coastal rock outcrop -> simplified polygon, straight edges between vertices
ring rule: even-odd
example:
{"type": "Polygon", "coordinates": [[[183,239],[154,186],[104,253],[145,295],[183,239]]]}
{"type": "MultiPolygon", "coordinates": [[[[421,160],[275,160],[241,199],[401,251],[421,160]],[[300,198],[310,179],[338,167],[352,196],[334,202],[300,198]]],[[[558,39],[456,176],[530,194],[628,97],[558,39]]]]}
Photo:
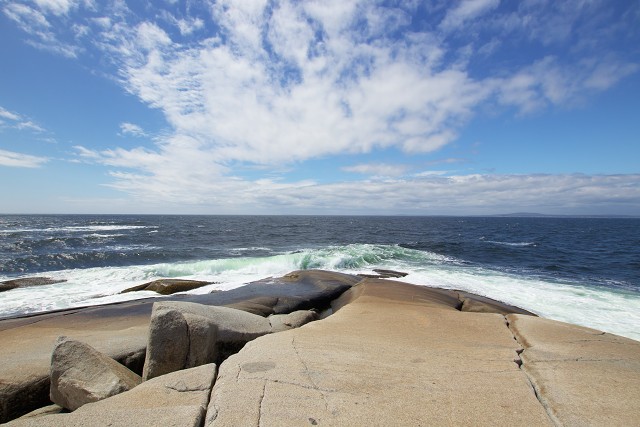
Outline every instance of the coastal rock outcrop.
{"type": "MultiPolygon", "coordinates": [[[[51,348],[59,335],[72,335],[125,365],[137,373],[142,374],[148,335],[148,327],[153,304],[157,299],[149,299],[124,302],[94,307],[86,307],[39,314],[20,318],[0,320],[0,359],[2,363],[0,370],[0,423],[9,421],[36,409],[49,404],[49,383],[51,348]]],[[[316,308],[321,310],[346,290],[361,280],[358,276],[319,270],[303,270],[278,278],[270,278],[250,283],[245,286],[226,291],[201,295],[177,295],[158,298],[174,299],[214,306],[231,306],[261,311],[264,315],[289,313],[296,310],[316,308]]]]}
{"type": "Polygon", "coordinates": [[[55,279],[47,277],[33,277],[29,278],[22,278],[9,280],[0,282],[0,292],[2,292],[17,288],[36,286],[40,286],[61,283],[66,282],[66,279],[55,279]]]}
{"type": "Polygon", "coordinates": [[[215,380],[217,371],[215,363],[172,373],[149,380],[131,390],[94,403],[87,404],[70,414],[59,414],[17,419],[7,424],[8,427],[53,427],[108,426],[145,427],[154,426],[171,426],[198,427],[203,424],[211,389],[215,380]]]}
{"type": "Polygon", "coordinates": [[[271,325],[266,318],[247,312],[226,307],[208,306],[194,303],[167,301],[155,303],[152,311],[143,377],[145,380],[177,370],[215,361],[237,351],[247,342],[271,332],[271,325]]]}
{"type": "Polygon", "coordinates": [[[54,347],[51,360],[51,372],[50,397],[52,402],[72,411],[88,403],[95,402],[131,389],[140,384],[142,378],[117,362],[84,343],[63,336],[58,338],[54,347]]]}
{"type": "Polygon", "coordinates": [[[179,279],[161,279],[129,288],[127,288],[119,293],[125,293],[144,290],[151,291],[164,295],[169,295],[174,293],[187,291],[211,284],[216,282],[179,279]]]}

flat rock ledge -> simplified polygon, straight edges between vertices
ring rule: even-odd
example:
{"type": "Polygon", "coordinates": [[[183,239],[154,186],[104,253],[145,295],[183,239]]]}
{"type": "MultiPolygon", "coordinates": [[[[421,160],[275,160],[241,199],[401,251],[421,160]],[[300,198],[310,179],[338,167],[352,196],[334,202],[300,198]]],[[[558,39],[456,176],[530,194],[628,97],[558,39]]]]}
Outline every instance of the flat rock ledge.
{"type": "MultiPolygon", "coordinates": [[[[207,364],[157,376],[131,390],[81,407],[70,414],[53,414],[55,407],[9,422],[10,426],[250,426],[359,425],[542,426],[637,425],[640,418],[640,342],[572,325],[531,316],[499,302],[456,291],[428,288],[385,279],[359,279],[333,298],[331,316],[305,324],[317,315],[275,307],[291,307],[291,300],[273,301],[269,295],[251,295],[249,307],[272,315],[259,326],[271,332],[253,339],[219,365],[207,364]]],[[[279,279],[271,279],[276,287],[300,282],[322,287],[322,277],[343,283],[352,280],[322,272],[297,272],[279,279]]],[[[210,318],[203,308],[168,304],[164,311],[210,318]]],[[[215,340],[226,333],[216,326],[215,340]]],[[[239,324],[244,328],[247,319],[241,318],[239,324]]]]}

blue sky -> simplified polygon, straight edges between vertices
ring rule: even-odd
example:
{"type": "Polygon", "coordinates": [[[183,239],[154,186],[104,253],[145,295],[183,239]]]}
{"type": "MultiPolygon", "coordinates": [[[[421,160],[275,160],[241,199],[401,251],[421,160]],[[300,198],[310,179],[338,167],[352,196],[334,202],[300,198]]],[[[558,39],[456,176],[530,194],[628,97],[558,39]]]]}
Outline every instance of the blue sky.
{"type": "Polygon", "coordinates": [[[0,213],[373,214],[491,214],[527,211],[554,214],[640,214],[640,5],[637,1],[547,0],[375,1],[186,1],[0,0],[0,213]]]}

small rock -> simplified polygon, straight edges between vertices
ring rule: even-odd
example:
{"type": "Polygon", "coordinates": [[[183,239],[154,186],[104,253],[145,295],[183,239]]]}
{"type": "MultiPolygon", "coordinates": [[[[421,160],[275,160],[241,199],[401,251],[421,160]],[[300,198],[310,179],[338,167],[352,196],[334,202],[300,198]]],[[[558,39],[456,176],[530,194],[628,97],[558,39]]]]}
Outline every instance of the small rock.
{"type": "Polygon", "coordinates": [[[382,278],[399,278],[404,277],[408,275],[408,273],[396,271],[395,270],[383,269],[373,269],[374,272],[378,273],[381,277],[382,278]]]}
{"type": "Polygon", "coordinates": [[[55,345],[51,360],[51,374],[50,397],[53,402],[72,411],[87,403],[95,402],[131,389],[142,382],[140,377],[119,363],[84,343],[64,337],[59,337],[55,345]]]}
{"type": "Polygon", "coordinates": [[[161,279],[140,285],[128,288],[119,293],[125,293],[145,290],[157,292],[162,295],[167,295],[179,292],[187,291],[211,284],[216,282],[179,279],[161,279]]]}
{"type": "Polygon", "coordinates": [[[317,320],[319,316],[315,311],[307,310],[299,310],[289,314],[275,315],[269,316],[268,318],[272,327],[272,332],[279,332],[300,327],[307,323],[317,320]]]}

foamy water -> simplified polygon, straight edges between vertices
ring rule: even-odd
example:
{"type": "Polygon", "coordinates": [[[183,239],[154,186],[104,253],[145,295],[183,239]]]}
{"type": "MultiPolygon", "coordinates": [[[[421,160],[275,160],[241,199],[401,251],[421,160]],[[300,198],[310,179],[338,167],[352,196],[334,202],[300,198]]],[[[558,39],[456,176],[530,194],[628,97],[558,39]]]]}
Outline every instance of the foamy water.
{"type": "MultiPolygon", "coordinates": [[[[280,276],[297,269],[323,269],[348,273],[370,273],[374,267],[408,272],[409,276],[400,280],[420,285],[467,291],[519,306],[548,318],[573,323],[640,340],[640,295],[623,289],[595,287],[573,281],[557,281],[507,272],[471,264],[453,257],[391,245],[351,244],[283,253],[260,257],[242,257],[121,267],[108,267],[52,271],[42,275],[67,282],[50,285],[16,289],[0,294],[0,317],[80,306],[158,296],[148,291],[119,294],[123,289],[161,278],[179,278],[219,282],[187,292],[193,294],[203,294],[215,289],[226,290],[241,286],[248,282],[272,276],[280,276]]],[[[266,254],[272,249],[260,247],[266,254]]]]}

